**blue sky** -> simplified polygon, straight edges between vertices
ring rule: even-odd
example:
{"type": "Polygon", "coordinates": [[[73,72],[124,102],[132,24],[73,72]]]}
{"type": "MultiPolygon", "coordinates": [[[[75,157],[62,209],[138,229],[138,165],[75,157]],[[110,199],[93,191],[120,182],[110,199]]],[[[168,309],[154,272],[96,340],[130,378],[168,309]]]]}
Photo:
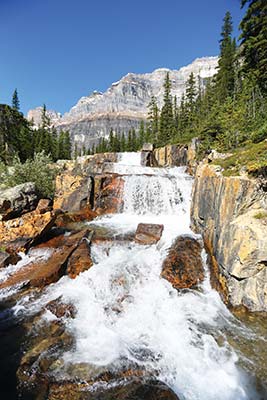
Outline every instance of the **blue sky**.
{"type": "Polygon", "coordinates": [[[0,103],[10,103],[13,91],[17,87],[23,112],[45,103],[49,109],[54,109],[62,113],[70,109],[81,96],[90,94],[93,90],[104,91],[113,83],[129,72],[143,73],[162,67],[176,69],[189,63],[198,57],[218,54],[221,27],[224,14],[228,9],[232,14],[237,37],[237,28],[242,15],[239,0],[136,0],[132,1],[120,0],[0,0],[0,103]]]}

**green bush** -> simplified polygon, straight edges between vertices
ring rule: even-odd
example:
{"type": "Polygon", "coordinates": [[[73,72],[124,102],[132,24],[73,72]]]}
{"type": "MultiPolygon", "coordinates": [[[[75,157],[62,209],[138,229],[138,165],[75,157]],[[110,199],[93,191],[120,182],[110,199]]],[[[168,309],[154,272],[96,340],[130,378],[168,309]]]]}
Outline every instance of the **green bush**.
{"type": "Polygon", "coordinates": [[[17,158],[14,159],[12,165],[11,172],[6,174],[5,180],[5,184],[10,187],[27,182],[35,182],[37,192],[40,197],[47,198],[53,198],[54,192],[54,183],[56,171],[51,165],[51,158],[42,152],[35,154],[33,159],[28,159],[24,164],[17,158]]]}
{"type": "Polygon", "coordinates": [[[267,139],[267,123],[265,123],[262,127],[257,130],[252,136],[252,139],[253,143],[258,143],[264,140],[265,139],[267,139]]]}

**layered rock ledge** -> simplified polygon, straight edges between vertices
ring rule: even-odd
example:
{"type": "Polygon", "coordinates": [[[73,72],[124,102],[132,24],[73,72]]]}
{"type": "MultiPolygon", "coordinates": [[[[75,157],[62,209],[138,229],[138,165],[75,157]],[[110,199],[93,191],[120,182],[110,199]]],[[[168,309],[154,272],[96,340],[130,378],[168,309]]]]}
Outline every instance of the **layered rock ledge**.
{"type": "Polygon", "coordinates": [[[223,177],[219,167],[204,164],[199,165],[196,171],[192,197],[191,214],[192,230],[202,234],[206,248],[209,252],[212,272],[212,283],[223,295],[226,302],[232,307],[244,306],[251,311],[267,311],[267,221],[266,217],[267,203],[267,194],[264,187],[260,181],[243,176],[223,177]]]}

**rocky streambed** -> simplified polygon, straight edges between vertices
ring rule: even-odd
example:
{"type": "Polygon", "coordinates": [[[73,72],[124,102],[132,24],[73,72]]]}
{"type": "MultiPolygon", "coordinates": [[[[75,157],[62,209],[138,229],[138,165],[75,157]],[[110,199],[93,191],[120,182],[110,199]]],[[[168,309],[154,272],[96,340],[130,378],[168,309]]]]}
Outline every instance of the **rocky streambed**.
{"type": "MultiPolygon", "coordinates": [[[[192,178],[185,173],[185,168],[155,168],[140,166],[140,154],[125,154],[120,156],[112,154],[85,158],[78,163],[66,163],[63,172],[57,178],[56,198],[52,209],[49,202],[35,200],[26,202],[28,209],[12,211],[18,204],[14,202],[4,209],[0,232],[2,244],[0,279],[1,309],[1,393],[8,399],[169,399],[264,399],[266,395],[266,329],[264,315],[231,314],[210,284],[210,275],[201,236],[193,233],[190,228],[190,209],[192,178]]],[[[27,196],[27,187],[23,193],[27,196]]]]}

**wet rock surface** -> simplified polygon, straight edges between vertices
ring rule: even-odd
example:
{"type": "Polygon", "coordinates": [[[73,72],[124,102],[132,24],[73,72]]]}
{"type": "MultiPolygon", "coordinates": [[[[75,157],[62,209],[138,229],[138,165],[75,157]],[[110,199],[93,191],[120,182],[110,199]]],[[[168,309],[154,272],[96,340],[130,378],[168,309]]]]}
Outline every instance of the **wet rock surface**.
{"type": "Polygon", "coordinates": [[[103,214],[114,213],[118,212],[122,210],[123,202],[123,195],[124,181],[122,177],[116,174],[108,174],[104,175],[99,175],[95,176],[94,202],[94,208],[97,214],[101,215],[103,214]]]}
{"type": "Polygon", "coordinates": [[[161,238],[164,227],[162,224],[149,224],[139,223],[135,235],[135,242],[139,244],[150,245],[157,243],[160,239],[161,238]]]}
{"type": "Polygon", "coordinates": [[[51,400],[59,400],[63,399],[70,400],[115,400],[113,399],[122,400],[179,400],[173,391],[165,384],[155,380],[148,381],[136,380],[128,381],[114,387],[107,387],[105,390],[101,389],[97,389],[92,392],[89,391],[85,384],[67,384],[66,386],[58,384],[50,387],[48,399],[51,400]]]}
{"type": "Polygon", "coordinates": [[[180,289],[196,287],[204,278],[204,273],[201,256],[202,246],[197,240],[189,236],[180,236],[175,241],[171,247],[166,258],[163,263],[161,276],[170,282],[175,289],[180,289]]]}
{"type": "Polygon", "coordinates": [[[29,263],[23,268],[18,270],[3,282],[0,285],[0,289],[24,283],[29,286],[34,287],[43,287],[58,280],[68,271],[71,277],[75,277],[79,273],[92,265],[88,248],[84,249],[83,244],[84,244],[83,240],[87,240],[90,232],[86,230],[66,236],[61,235],[35,247],[38,248],[53,249],[51,254],[48,259],[38,261],[29,263]],[[77,261],[77,265],[73,265],[75,258],[77,261]],[[74,254],[77,249],[76,255],[74,254]]]}

